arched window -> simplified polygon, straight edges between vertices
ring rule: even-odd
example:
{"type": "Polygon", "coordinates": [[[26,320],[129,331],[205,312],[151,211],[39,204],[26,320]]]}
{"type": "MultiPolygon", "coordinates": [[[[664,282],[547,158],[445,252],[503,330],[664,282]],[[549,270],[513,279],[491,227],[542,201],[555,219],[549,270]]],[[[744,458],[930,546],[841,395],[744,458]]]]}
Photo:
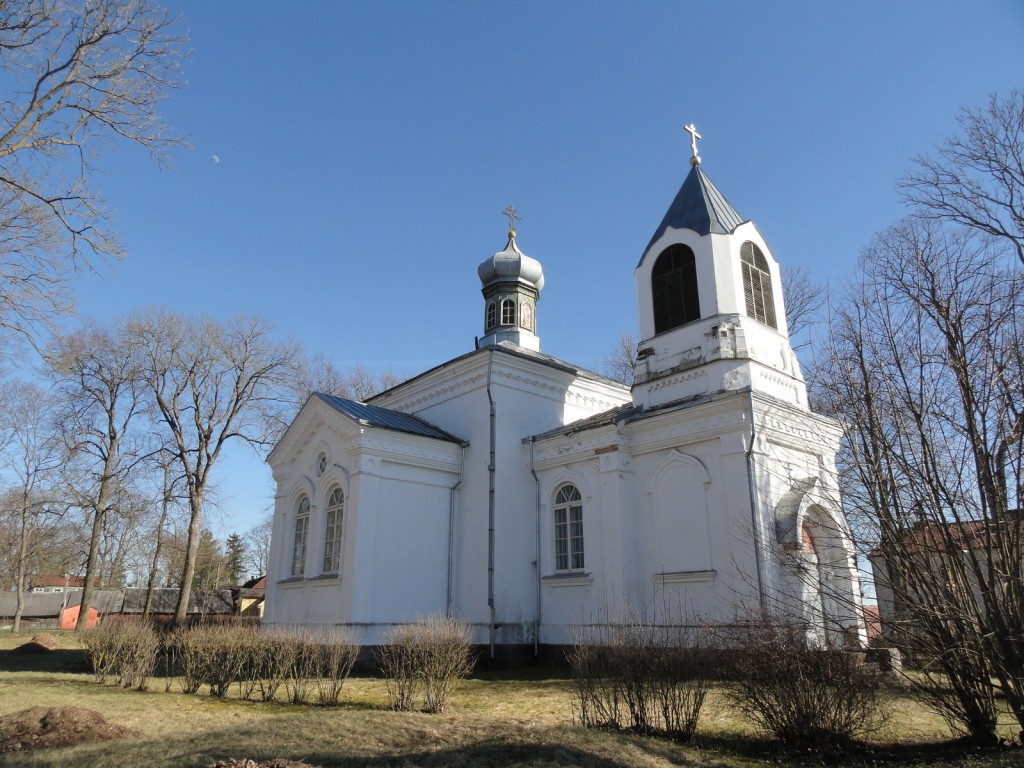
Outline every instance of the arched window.
{"type": "Polygon", "coordinates": [[[522,301],[520,308],[520,323],[521,327],[532,331],[533,315],[531,305],[526,301],[522,301]]]}
{"type": "Polygon", "coordinates": [[[746,310],[748,316],[777,330],[777,327],[770,272],[766,258],[757,245],[748,241],[741,245],[741,264],[746,310]]]}
{"type": "Polygon", "coordinates": [[[337,573],[340,569],[341,544],[344,503],[344,495],[341,488],[335,488],[332,492],[326,507],[326,520],[323,564],[322,573],[337,573]]]}
{"type": "Polygon", "coordinates": [[[514,300],[506,298],[501,301],[501,321],[502,325],[515,325],[516,305],[514,300]]]}
{"type": "Polygon", "coordinates": [[[487,303],[486,311],[485,326],[488,330],[494,327],[496,323],[496,307],[495,302],[491,301],[487,303]]]}
{"type": "Polygon", "coordinates": [[[555,567],[557,571],[582,570],[584,566],[584,548],[582,506],[582,498],[577,488],[572,484],[562,486],[557,493],[554,506],[555,540],[555,567]]]}
{"type": "Polygon", "coordinates": [[[291,576],[303,576],[305,572],[305,565],[310,507],[309,497],[303,497],[298,505],[295,521],[291,570],[291,576]]]}
{"type": "Polygon", "coordinates": [[[652,295],[654,311],[655,333],[662,333],[699,319],[700,315],[695,259],[693,251],[685,245],[675,243],[660,254],[651,273],[652,295]]]}

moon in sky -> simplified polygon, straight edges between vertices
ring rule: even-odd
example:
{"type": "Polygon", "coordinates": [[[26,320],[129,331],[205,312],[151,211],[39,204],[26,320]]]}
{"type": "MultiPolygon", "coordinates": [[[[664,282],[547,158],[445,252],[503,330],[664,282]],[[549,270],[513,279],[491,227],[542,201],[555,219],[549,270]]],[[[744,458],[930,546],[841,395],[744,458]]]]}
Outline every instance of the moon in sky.
{"type": "Polygon", "coordinates": [[[219,164],[220,160],[220,159],[218,155],[214,155],[213,154],[212,159],[215,164],[219,164]]]}

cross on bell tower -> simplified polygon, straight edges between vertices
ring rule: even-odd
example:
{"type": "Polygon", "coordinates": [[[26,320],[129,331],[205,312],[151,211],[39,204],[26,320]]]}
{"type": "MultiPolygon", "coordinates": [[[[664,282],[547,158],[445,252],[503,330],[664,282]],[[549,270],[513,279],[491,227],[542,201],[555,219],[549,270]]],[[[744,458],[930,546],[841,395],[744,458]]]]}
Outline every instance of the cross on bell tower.
{"type": "Polygon", "coordinates": [[[701,159],[698,153],[697,144],[697,140],[703,137],[698,133],[694,123],[692,123],[683,127],[690,134],[691,140],[691,146],[692,156],[690,160],[691,166],[697,166],[701,163],[701,159]]]}

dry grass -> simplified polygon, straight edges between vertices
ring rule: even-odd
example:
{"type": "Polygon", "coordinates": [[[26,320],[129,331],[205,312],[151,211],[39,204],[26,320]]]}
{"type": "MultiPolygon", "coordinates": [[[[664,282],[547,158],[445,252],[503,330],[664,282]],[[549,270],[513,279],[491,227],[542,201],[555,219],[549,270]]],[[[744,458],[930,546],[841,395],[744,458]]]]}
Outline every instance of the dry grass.
{"type": "MultiPolygon", "coordinates": [[[[239,701],[234,688],[227,700],[164,691],[157,684],[150,693],[97,685],[85,666],[74,667],[75,650],[55,651],[50,655],[18,656],[5,652],[31,639],[31,634],[0,633],[0,717],[33,706],[78,706],[100,711],[108,720],[138,732],[123,740],[0,757],[0,765],[24,768],[83,768],[127,765],[152,766],[207,766],[228,757],[257,759],[286,758],[326,767],[388,766],[434,768],[480,766],[593,766],[597,768],[704,766],[711,768],[751,768],[779,758],[774,744],[760,739],[728,710],[721,689],[712,689],[694,746],[683,747],[664,740],[578,727],[571,720],[571,682],[561,670],[535,669],[470,677],[452,696],[450,707],[442,714],[389,711],[385,682],[377,677],[355,676],[346,683],[338,707],[321,707],[239,701]]],[[[949,739],[943,722],[898,694],[890,693],[893,713],[877,742],[901,742],[897,750],[885,749],[884,761],[868,755],[848,761],[852,767],[889,763],[903,768],[927,764],[937,767],[1006,768],[1024,763],[1024,750],[968,759],[951,753],[928,754],[933,743],[949,739]]],[[[59,636],[61,647],[74,647],[74,637],[59,636]]]]}

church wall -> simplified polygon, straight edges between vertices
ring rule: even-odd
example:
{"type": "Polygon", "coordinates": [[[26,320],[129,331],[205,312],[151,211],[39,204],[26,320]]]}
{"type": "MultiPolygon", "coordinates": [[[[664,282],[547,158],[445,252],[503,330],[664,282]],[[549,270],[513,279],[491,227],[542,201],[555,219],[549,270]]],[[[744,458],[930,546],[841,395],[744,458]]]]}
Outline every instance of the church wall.
{"type": "Polygon", "coordinates": [[[432,388],[420,382],[403,397],[400,392],[389,396],[387,406],[402,410],[412,407],[417,415],[467,440],[463,483],[458,492],[455,543],[453,612],[477,626],[477,642],[489,642],[488,571],[488,473],[490,432],[488,395],[488,356],[490,360],[490,392],[495,404],[495,551],[494,574],[496,643],[532,643],[536,610],[536,491],[522,439],[628,401],[627,391],[602,382],[578,381],[574,374],[499,351],[482,352],[459,368],[457,378],[439,377],[432,388]]]}

